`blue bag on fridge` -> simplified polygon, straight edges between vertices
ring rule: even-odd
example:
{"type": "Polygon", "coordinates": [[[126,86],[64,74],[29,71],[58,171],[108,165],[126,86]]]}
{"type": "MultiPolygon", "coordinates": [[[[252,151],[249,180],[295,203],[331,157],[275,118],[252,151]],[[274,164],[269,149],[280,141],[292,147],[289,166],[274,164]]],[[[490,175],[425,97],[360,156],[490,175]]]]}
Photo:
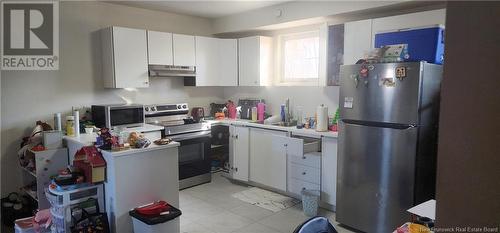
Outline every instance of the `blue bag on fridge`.
{"type": "Polygon", "coordinates": [[[408,61],[426,61],[429,63],[442,64],[444,60],[444,28],[437,26],[432,27],[413,29],[404,29],[390,32],[378,33],[375,36],[375,47],[378,48],[388,45],[403,44],[407,44],[409,57],[408,61]]]}

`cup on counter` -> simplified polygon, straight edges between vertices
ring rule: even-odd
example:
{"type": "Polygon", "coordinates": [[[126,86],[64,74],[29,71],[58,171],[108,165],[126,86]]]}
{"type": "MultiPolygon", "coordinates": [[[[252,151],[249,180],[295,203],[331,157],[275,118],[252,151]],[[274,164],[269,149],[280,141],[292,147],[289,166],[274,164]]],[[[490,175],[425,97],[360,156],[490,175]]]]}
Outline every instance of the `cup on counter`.
{"type": "Polygon", "coordinates": [[[94,129],[94,127],[85,127],[85,132],[86,134],[90,134],[93,133],[94,129]]]}

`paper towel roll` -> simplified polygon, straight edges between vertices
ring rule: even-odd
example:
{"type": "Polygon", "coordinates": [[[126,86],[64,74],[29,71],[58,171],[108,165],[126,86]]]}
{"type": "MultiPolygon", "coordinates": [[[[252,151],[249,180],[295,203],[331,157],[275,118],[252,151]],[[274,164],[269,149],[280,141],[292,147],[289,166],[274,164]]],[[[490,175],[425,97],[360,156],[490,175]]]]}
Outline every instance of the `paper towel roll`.
{"type": "Polygon", "coordinates": [[[317,107],[316,115],[317,117],[316,127],[316,131],[321,132],[328,131],[328,107],[323,105],[321,105],[317,107]]]}
{"type": "Polygon", "coordinates": [[[79,119],[80,119],[79,115],[79,111],[77,110],[76,109],[73,113],[74,119],[74,131],[75,137],[79,137],[80,133],[80,124],[79,119]]]}

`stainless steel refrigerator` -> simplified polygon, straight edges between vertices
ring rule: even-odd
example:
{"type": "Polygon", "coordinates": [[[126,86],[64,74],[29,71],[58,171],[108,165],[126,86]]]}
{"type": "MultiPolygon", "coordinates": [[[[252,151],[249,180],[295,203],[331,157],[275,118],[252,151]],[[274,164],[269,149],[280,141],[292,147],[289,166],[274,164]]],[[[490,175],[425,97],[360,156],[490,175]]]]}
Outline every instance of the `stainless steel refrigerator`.
{"type": "Polygon", "coordinates": [[[389,63],[341,66],[340,75],[340,113],[339,134],[336,220],[340,223],[365,232],[377,232],[384,233],[391,232],[410,219],[406,210],[415,205],[433,198],[435,191],[437,131],[439,104],[439,94],[442,71],[442,66],[420,62],[410,63],[389,63]]]}

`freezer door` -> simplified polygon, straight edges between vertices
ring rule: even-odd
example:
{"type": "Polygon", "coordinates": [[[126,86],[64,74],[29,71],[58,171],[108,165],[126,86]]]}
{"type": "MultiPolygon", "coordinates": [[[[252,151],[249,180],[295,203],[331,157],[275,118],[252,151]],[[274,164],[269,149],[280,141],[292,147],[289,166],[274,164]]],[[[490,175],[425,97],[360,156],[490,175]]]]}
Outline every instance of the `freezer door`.
{"type": "Polygon", "coordinates": [[[341,119],[348,119],[362,121],[391,123],[402,124],[418,124],[419,93],[421,80],[421,63],[417,62],[410,63],[391,63],[342,66],[340,73],[341,77],[340,84],[340,115],[341,119]],[[364,77],[359,73],[363,68],[367,68],[368,76],[364,77]]]}
{"type": "Polygon", "coordinates": [[[340,123],[339,142],[337,192],[336,221],[351,227],[367,232],[375,232],[384,233],[391,232],[408,220],[407,209],[413,206],[415,159],[417,135],[417,128],[398,129],[373,127],[340,123]]]}

